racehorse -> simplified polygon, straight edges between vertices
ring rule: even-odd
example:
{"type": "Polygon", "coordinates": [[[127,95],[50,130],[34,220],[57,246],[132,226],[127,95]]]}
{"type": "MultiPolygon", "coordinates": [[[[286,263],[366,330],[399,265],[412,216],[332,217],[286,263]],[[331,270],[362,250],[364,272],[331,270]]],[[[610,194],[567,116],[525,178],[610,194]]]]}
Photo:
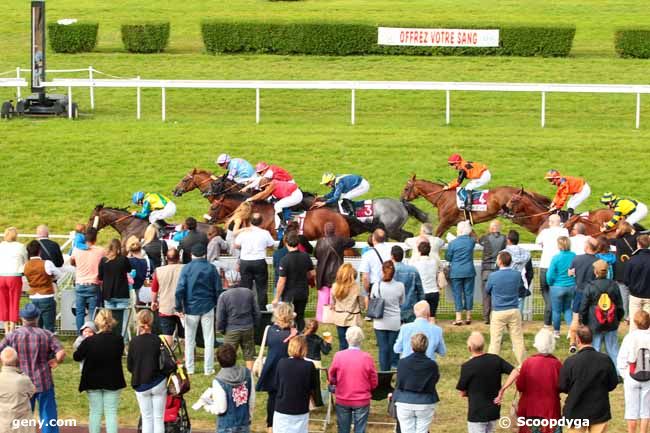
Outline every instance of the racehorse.
{"type": "MultiPolygon", "coordinates": [[[[335,233],[339,236],[347,237],[356,235],[357,233],[352,232],[344,216],[328,209],[315,209],[306,212],[302,227],[303,234],[309,240],[315,240],[324,237],[324,227],[325,223],[330,222],[334,224],[335,229],[335,233]]],[[[205,218],[214,223],[226,221],[244,201],[248,198],[246,195],[238,193],[226,193],[213,201],[208,216],[205,218]]],[[[275,228],[275,211],[272,203],[264,201],[256,201],[252,203],[252,212],[259,213],[262,215],[263,221],[260,227],[269,231],[275,238],[277,234],[275,228]]]]}
{"type": "Polygon", "coordinates": [[[220,177],[216,177],[211,171],[194,168],[183,177],[175,187],[172,192],[174,196],[179,197],[185,193],[197,189],[211,202],[221,193],[234,190],[239,186],[244,186],[229,180],[224,176],[220,177]]]}
{"type": "MultiPolygon", "coordinates": [[[[436,236],[441,236],[452,226],[465,219],[463,210],[458,209],[455,189],[444,190],[445,185],[440,182],[433,182],[417,178],[414,174],[407,182],[401,194],[403,200],[411,201],[419,197],[427,199],[438,211],[439,223],[436,229],[436,236]]],[[[488,190],[489,194],[486,211],[472,211],[472,219],[475,224],[493,219],[502,213],[511,196],[515,194],[520,189],[512,187],[503,186],[488,190]]],[[[550,205],[551,199],[536,193],[528,193],[534,196],[538,202],[550,205]]]]}
{"type": "MultiPolygon", "coordinates": [[[[89,218],[88,227],[95,227],[98,231],[108,226],[110,226],[119,233],[123,243],[131,236],[135,236],[139,239],[143,238],[145,230],[150,223],[147,219],[143,219],[133,216],[125,208],[118,208],[106,207],[102,204],[97,204],[93,210],[89,218]]],[[[197,230],[206,233],[210,225],[205,223],[198,223],[197,230]]]]}

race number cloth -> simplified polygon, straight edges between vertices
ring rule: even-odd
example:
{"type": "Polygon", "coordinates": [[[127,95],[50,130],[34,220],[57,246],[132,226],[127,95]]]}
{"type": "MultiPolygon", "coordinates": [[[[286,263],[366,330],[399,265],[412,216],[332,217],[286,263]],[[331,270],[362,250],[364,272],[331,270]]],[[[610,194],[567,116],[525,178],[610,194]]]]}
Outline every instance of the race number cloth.
{"type": "MultiPolygon", "coordinates": [[[[489,190],[478,190],[476,191],[465,191],[468,193],[472,192],[472,211],[487,211],[487,207],[488,201],[489,190]]],[[[462,209],[464,205],[464,202],[461,196],[457,192],[456,197],[457,205],[458,209],[462,209]]]]}
{"type": "Polygon", "coordinates": [[[355,208],[355,215],[358,220],[362,222],[372,222],[374,215],[374,209],[372,200],[365,200],[361,206],[355,208]]]}

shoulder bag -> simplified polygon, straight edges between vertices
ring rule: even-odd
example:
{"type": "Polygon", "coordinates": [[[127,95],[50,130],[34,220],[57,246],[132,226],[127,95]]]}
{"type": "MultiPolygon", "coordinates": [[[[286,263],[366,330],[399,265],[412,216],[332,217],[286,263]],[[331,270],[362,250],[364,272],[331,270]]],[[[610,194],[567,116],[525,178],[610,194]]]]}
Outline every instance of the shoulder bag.
{"type": "Polygon", "coordinates": [[[369,300],[368,307],[366,314],[366,317],[373,319],[379,319],[383,318],[385,306],[385,300],[381,297],[380,286],[381,282],[377,282],[377,288],[378,296],[371,296],[369,300]]]}
{"type": "Polygon", "coordinates": [[[175,371],[177,365],[175,356],[171,350],[169,346],[163,336],[160,336],[160,341],[159,368],[163,375],[167,377],[175,371]]]}
{"type": "Polygon", "coordinates": [[[254,377],[257,379],[261,376],[262,369],[266,359],[264,356],[264,351],[266,344],[267,337],[270,326],[268,324],[265,328],[258,356],[254,362],[252,372],[254,377]]]}

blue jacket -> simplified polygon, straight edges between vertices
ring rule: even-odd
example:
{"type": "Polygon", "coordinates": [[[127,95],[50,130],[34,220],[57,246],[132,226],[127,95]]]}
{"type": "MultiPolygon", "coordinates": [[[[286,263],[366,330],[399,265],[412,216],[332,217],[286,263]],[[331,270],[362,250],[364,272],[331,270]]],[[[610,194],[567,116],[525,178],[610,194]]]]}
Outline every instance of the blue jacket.
{"type": "Polygon", "coordinates": [[[323,196],[326,200],[325,204],[329,204],[337,202],[340,198],[341,195],[350,191],[360,185],[363,180],[362,176],[351,174],[343,175],[336,178],[334,186],[331,191],[323,196]]]}
{"type": "Polygon", "coordinates": [[[458,237],[448,244],[449,245],[444,258],[450,263],[450,278],[467,278],[475,276],[476,272],[474,267],[473,258],[474,247],[476,242],[470,235],[464,235],[458,237]]]}
{"type": "Polygon", "coordinates": [[[415,320],[415,315],[413,311],[413,306],[419,301],[424,299],[424,292],[420,276],[417,270],[414,266],[408,265],[398,261],[395,265],[395,269],[394,280],[403,283],[405,290],[405,296],[404,301],[400,306],[402,323],[407,323],[415,320]]]}
{"type": "Polygon", "coordinates": [[[413,404],[430,404],[437,403],[439,399],[436,389],[436,385],[440,377],[438,365],[422,353],[413,353],[410,356],[400,359],[397,369],[397,381],[394,393],[394,398],[396,402],[413,404]]]}
{"type": "Polygon", "coordinates": [[[251,178],[255,176],[255,171],[252,165],[247,161],[243,159],[239,158],[232,158],[227,168],[228,170],[227,179],[233,180],[236,178],[251,178]]]}
{"type": "Polygon", "coordinates": [[[490,274],[487,281],[486,288],[486,293],[491,294],[492,311],[502,311],[518,308],[518,299],[525,296],[525,288],[523,282],[522,274],[510,268],[502,268],[490,274]]]}
{"type": "Polygon", "coordinates": [[[416,318],[413,322],[402,325],[393,348],[394,353],[399,353],[403,359],[412,354],[411,337],[418,333],[424,334],[428,340],[428,344],[426,352],[427,357],[434,361],[436,360],[436,353],[442,356],[446,356],[446,347],[444,341],[442,328],[434,324],[423,318],[416,318]]]}
{"type": "Polygon", "coordinates": [[[193,258],[191,262],[183,266],[179,278],[175,294],[176,306],[176,311],[189,315],[202,315],[215,308],[219,295],[223,291],[221,281],[215,267],[204,258],[199,259],[193,258]]]}
{"type": "Polygon", "coordinates": [[[576,285],[575,278],[574,276],[569,276],[568,271],[571,267],[572,260],[577,255],[573,252],[569,251],[561,251],[554,256],[548,269],[546,275],[547,282],[549,286],[553,286],[568,287],[576,285]]]}

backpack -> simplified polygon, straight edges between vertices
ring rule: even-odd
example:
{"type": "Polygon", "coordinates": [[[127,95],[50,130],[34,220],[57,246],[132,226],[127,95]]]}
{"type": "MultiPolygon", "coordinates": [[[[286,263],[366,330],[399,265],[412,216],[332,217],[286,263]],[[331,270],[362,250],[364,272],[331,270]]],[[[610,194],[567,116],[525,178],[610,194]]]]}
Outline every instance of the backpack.
{"type": "Polygon", "coordinates": [[[631,378],[637,381],[643,382],[650,381],[650,349],[642,347],[638,349],[635,363],[633,370],[631,367],[630,376],[631,378]]]}
{"type": "Polygon", "coordinates": [[[602,292],[598,298],[598,302],[594,307],[594,315],[599,326],[599,328],[608,328],[614,324],[616,319],[616,307],[607,292],[602,292]]]}

